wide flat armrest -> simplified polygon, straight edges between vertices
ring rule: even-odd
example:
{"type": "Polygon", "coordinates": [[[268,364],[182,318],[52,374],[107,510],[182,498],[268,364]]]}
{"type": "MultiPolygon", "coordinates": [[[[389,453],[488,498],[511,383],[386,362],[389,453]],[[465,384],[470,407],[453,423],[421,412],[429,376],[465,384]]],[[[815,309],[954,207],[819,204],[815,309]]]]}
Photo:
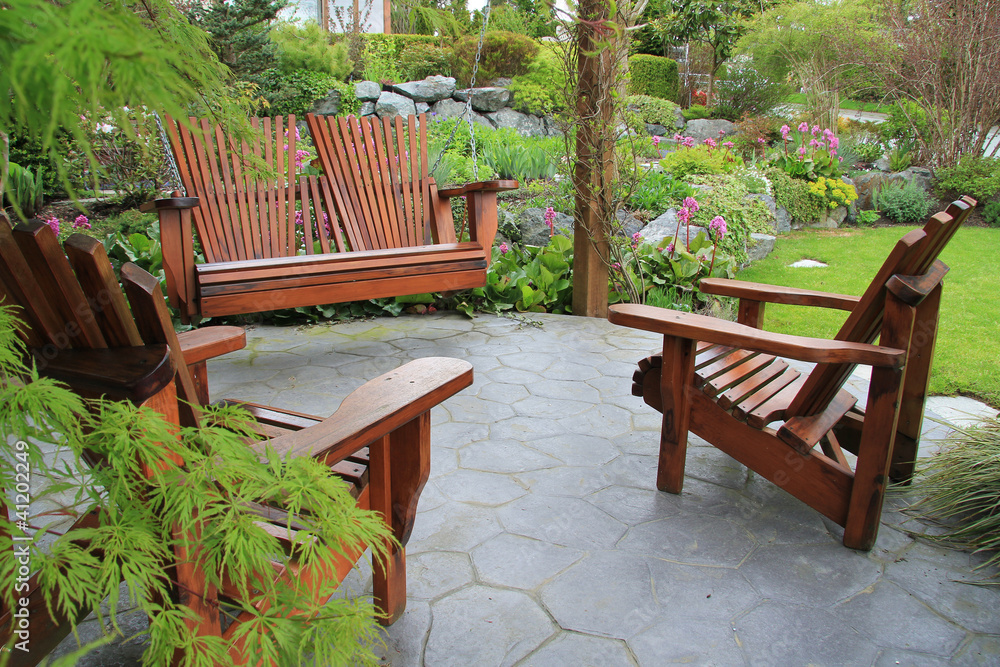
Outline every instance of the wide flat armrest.
{"type": "Polygon", "coordinates": [[[847,363],[881,367],[900,368],[905,360],[905,351],[873,345],[773,333],[720,319],[637,304],[619,304],[610,307],[608,318],[612,323],[680,338],[736,347],[816,363],[847,363]]]}
{"type": "Polygon", "coordinates": [[[158,212],[162,210],[167,210],[178,209],[182,210],[195,208],[199,202],[199,198],[195,197],[172,197],[153,200],[140,205],[139,209],[143,212],[158,212]]]}
{"type": "Polygon", "coordinates": [[[65,383],[74,391],[86,397],[104,396],[113,400],[128,400],[138,405],[152,397],[173,381],[176,369],[167,344],[143,346],[93,349],[88,348],[60,350],[51,360],[36,353],[36,363],[41,375],[65,383]]]}
{"type": "Polygon", "coordinates": [[[852,311],[859,301],[860,297],[786,287],[720,278],[705,278],[699,284],[699,290],[709,294],[748,299],[761,302],[796,305],[814,306],[852,311]]]}
{"type": "Polygon", "coordinates": [[[246,345],[246,333],[242,327],[234,326],[211,326],[192,330],[178,334],[178,338],[186,365],[192,365],[236,350],[243,349],[246,345]]]}
{"type": "Polygon", "coordinates": [[[518,181],[514,180],[495,180],[470,183],[459,187],[442,189],[437,192],[441,196],[447,198],[480,192],[495,192],[513,190],[519,187],[518,181]]]}
{"type": "Polygon", "coordinates": [[[338,460],[364,447],[396,430],[472,383],[474,370],[468,362],[454,358],[428,357],[412,361],[392,371],[367,382],[347,396],[332,416],[313,426],[253,445],[261,454],[268,446],[283,456],[311,456],[327,461],[338,460]]]}

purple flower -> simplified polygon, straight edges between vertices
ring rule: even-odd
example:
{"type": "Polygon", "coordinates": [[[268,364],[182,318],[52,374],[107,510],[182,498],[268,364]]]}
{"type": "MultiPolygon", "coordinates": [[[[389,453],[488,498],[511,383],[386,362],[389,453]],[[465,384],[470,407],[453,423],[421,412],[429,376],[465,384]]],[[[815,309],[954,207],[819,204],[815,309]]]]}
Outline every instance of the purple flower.
{"type": "Polygon", "coordinates": [[[74,221],[73,226],[74,229],[79,228],[90,229],[91,225],[88,218],[84,215],[80,214],[74,221]]]}
{"type": "Polygon", "coordinates": [[[509,248],[506,243],[502,243],[499,247],[501,254],[506,254],[509,250],[509,248]]]}
{"type": "Polygon", "coordinates": [[[56,217],[51,217],[53,218],[46,219],[45,222],[50,228],[54,234],[58,235],[60,231],[60,220],[56,217]]]}
{"type": "Polygon", "coordinates": [[[686,223],[690,220],[691,212],[687,207],[683,207],[678,211],[677,216],[680,222],[686,223]]]}
{"type": "Polygon", "coordinates": [[[309,157],[309,152],[306,150],[302,150],[300,149],[295,151],[295,163],[297,168],[301,169],[304,164],[304,160],[309,157]]]}
{"type": "Polygon", "coordinates": [[[704,139],[703,143],[711,148],[715,148],[717,145],[715,140],[711,138],[708,138],[704,139]]]}
{"type": "Polygon", "coordinates": [[[782,137],[782,138],[787,140],[787,138],[791,130],[789,126],[787,125],[783,125],[780,130],[782,137]]]}
{"type": "Polygon", "coordinates": [[[554,232],[554,223],[556,215],[554,208],[550,206],[546,208],[544,215],[545,224],[549,227],[550,231],[550,237],[554,232]]]}
{"type": "Polygon", "coordinates": [[[300,226],[304,225],[303,214],[301,210],[296,210],[295,215],[295,221],[294,219],[295,224],[300,226]]]}
{"type": "Polygon", "coordinates": [[[681,204],[685,207],[691,212],[697,212],[699,209],[699,205],[697,201],[692,197],[686,197],[681,204]]]}
{"type": "Polygon", "coordinates": [[[803,121],[797,128],[799,132],[808,132],[809,130],[809,126],[808,122],[803,121]]]}
{"type": "Polygon", "coordinates": [[[710,231],[715,232],[717,240],[721,240],[725,236],[727,229],[725,219],[721,216],[717,216],[711,220],[709,227],[710,231]]]}

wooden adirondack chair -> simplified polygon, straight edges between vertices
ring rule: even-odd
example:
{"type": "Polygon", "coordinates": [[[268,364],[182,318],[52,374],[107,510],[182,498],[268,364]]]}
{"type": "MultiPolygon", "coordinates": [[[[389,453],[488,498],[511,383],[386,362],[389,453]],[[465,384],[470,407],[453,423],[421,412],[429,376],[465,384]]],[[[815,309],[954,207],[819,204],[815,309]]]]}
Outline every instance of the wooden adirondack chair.
{"type": "Polygon", "coordinates": [[[937,327],[942,281],[949,268],[936,258],[976,204],[966,197],[933,216],[922,230],[913,230],[899,241],[861,298],[722,279],[702,280],[702,292],[740,298],[738,323],[635,304],[612,306],[608,318],[613,323],[664,334],[663,353],[638,362],[632,393],[663,414],[657,478],[657,488],[677,494],[682,490],[688,430],[698,435],[845,528],[843,544],[856,549],[870,550],[877,536],[885,488],[889,480],[908,481],[913,472],[937,327]],[[761,331],[766,302],[842,309],[851,312],[834,340],[806,338],[761,331]],[[865,411],[855,406],[858,400],[842,387],[858,363],[873,367],[865,411]],[[778,357],[787,357],[817,364],[811,372],[803,376],[778,357]],[[853,470],[845,451],[857,456],[853,470]]]}
{"type": "Polygon", "coordinates": [[[296,167],[297,146],[295,116],[252,119],[265,141],[252,145],[240,144],[206,120],[190,119],[190,126],[168,118],[168,133],[187,196],[159,199],[142,207],[159,213],[163,261],[170,303],[179,309],[183,320],[429,292],[454,291],[483,285],[497,225],[496,191],[517,188],[517,181],[497,181],[439,193],[427,170],[425,118],[421,117],[418,131],[411,117],[406,132],[399,117],[394,126],[384,120],[382,135],[373,133],[373,122],[351,120],[352,144],[336,147],[318,137],[316,142],[325,171],[325,176],[303,176],[296,167]],[[467,194],[471,242],[457,243],[448,198],[467,194]],[[273,180],[253,180],[247,173],[246,155],[265,161],[279,175],[273,180]],[[195,264],[192,220],[206,260],[203,264],[195,264]]]}
{"type": "MultiPolygon", "coordinates": [[[[78,393],[149,405],[177,423],[199,425],[199,406],[208,402],[204,360],[245,345],[245,333],[238,327],[211,327],[176,336],[157,280],[131,263],[120,271],[131,308],[131,313],[100,242],[77,234],[67,240],[64,254],[51,230],[39,221],[20,225],[14,230],[0,220],[0,295],[5,303],[20,304],[27,326],[23,332],[42,373],[67,383],[78,393]]],[[[409,363],[361,386],[344,400],[335,414],[327,419],[256,404],[242,403],[257,420],[261,442],[248,445],[262,452],[264,440],[282,455],[317,457],[348,482],[359,505],[382,513],[401,547],[391,547],[384,566],[373,562],[375,603],[384,624],[395,622],[406,606],[405,545],[412,529],[418,498],[430,471],[430,408],[472,383],[472,366],[458,359],[426,358],[409,363]]],[[[232,637],[243,620],[242,616],[223,632],[217,602],[238,596],[235,586],[214,591],[188,559],[178,554],[179,593],[199,618],[190,624],[192,632],[232,637]]],[[[50,618],[33,577],[30,596],[32,663],[17,663],[27,656],[15,655],[15,664],[35,664],[69,632],[65,619],[50,618]]],[[[341,581],[368,546],[358,543],[353,560],[342,559],[334,572],[295,573],[293,568],[263,574],[309,585],[309,576],[341,581]]],[[[247,507],[262,527],[291,541],[281,508],[247,507]]],[[[0,644],[10,630],[11,610],[0,605],[0,644]]],[[[88,514],[73,527],[93,526],[96,518],[88,514]]],[[[233,665],[248,660],[237,648],[232,651],[233,665]]],[[[0,492],[0,508],[5,512],[4,494],[0,492]]]]}

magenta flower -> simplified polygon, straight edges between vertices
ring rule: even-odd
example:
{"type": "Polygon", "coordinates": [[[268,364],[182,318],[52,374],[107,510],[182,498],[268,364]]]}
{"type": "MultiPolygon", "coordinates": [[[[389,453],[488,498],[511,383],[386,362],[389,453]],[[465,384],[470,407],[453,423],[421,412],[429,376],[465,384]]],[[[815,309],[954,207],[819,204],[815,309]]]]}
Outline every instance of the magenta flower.
{"type": "Polygon", "coordinates": [[[809,146],[815,148],[816,148],[821,144],[816,139],[812,139],[811,141],[810,139],[809,146]]]}
{"type": "MultiPolygon", "coordinates": [[[[832,149],[829,151],[831,156],[836,156],[838,152],[836,149],[832,149]]],[[[842,161],[842,158],[841,159],[842,161]]]]}
{"type": "Polygon", "coordinates": [[[680,142],[685,138],[679,133],[675,133],[674,137],[674,141],[679,142],[680,142]]]}
{"type": "Polygon", "coordinates": [[[809,130],[809,126],[808,122],[803,121],[797,128],[799,132],[808,132],[809,130]]]}
{"type": "Polygon", "coordinates": [[[664,250],[667,254],[671,254],[674,252],[675,248],[675,244],[672,242],[668,244],[664,250]]]}
{"type": "Polygon", "coordinates": [[[297,168],[301,169],[304,165],[304,161],[309,155],[309,151],[298,149],[295,153],[295,163],[297,168]]]}
{"type": "Polygon", "coordinates": [[[828,128],[827,128],[823,130],[823,134],[828,140],[834,137],[834,135],[833,131],[828,128]]]}
{"type": "Polygon", "coordinates": [[[767,143],[765,139],[766,138],[760,137],[759,136],[757,140],[759,144],[764,145],[767,143]]]}
{"type": "Polygon", "coordinates": [[[789,126],[787,125],[783,125],[780,130],[783,139],[787,140],[789,134],[791,130],[789,126]]]}
{"type": "Polygon", "coordinates": [[[633,249],[637,248],[639,244],[642,239],[642,234],[638,231],[631,236],[632,242],[632,247],[633,249]]]}
{"type": "Polygon", "coordinates": [[[654,149],[656,149],[662,138],[658,135],[654,135],[652,138],[653,146],[654,144],[654,149]]]}
{"type": "Polygon", "coordinates": [[[509,248],[506,243],[502,243],[499,247],[501,254],[506,254],[509,250],[509,248]]]}
{"type": "Polygon", "coordinates": [[[710,147],[708,148],[715,148],[717,145],[715,140],[711,138],[707,138],[702,142],[706,145],[710,147]]]}
{"type": "Polygon", "coordinates": [[[621,269],[621,265],[619,262],[616,262],[612,263],[611,267],[613,270],[620,271],[621,269]]]}
{"type": "MultiPolygon", "coordinates": [[[[301,139],[300,132],[298,126],[295,126],[294,131],[296,140],[300,140],[301,139]]],[[[287,130],[284,134],[285,137],[288,137],[291,131],[292,130],[287,130]]]]}
{"type": "Polygon", "coordinates": [[[721,129],[718,132],[718,136],[721,137],[725,136],[726,133],[725,130],[721,129]]]}
{"type": "Polygon", "coordinates": [[[56,217],[51,217],[53,218],[46,219],[45,222],[50,228],[54,234],[58,235],[60,231],[60,220],[56,217]]]}
{"type": "Polygon", "coordinates": [[[295,215],[295,220],[294,218],[295,225],[303,226],[304,224],[303,214],[301,210],[296,210],[295,215]]]}
{"type": "Polygon", "coordinates": [[[819,134],[821,129],[818,125],[814,125],[811,132],[813,136],[815,136],[819,134]]]}
{"type": "Polygon", "coordinates": [[[722,142],[722,146],[731,149],[734,147],[734,142],[730,141],[722,142]]]}
{"type": "Polygon", "coordinates": [[[681,204],[685,207],[691,212],[697,212],[699,209],[699,205],[697,201],[692,197],[686,197],[681,204]]]}
{"type": "Polygon", "coordinates": [[[683,207],[678,211],[677,216],[680,222],[687,223],[691,215],[691,211],[687,207],[683,207]]]}
{"type": "Polygon", "coordinates": [[[79,228],[90,229],[91,225],[88,218],[84,215],[81,214],[74,220],[73,227],[75,229],[79,228]]]}
{"type": "Polygon", "coordinates": [[[695,144],[695,139],[692,137],[683,137],[682,145],[688,148],[693,148],[695,144]]]}
{"type": "Polygon", "coordinates": [[[806,147],[802,145],[798,150],[799,155],[803,157],[804,157],[807,151],[806,147]]]}
{"type": "Polygon", "coordinates": [[[833,136],[829,137],[829,147],[834,150],[838,148],[839,146],[839,140],[836,136],[833,136]]]}
{"type": "Polygon", "coordinates": [[[716,238],[717,240],[721,240],[725,236],[727,229],[725,219],[721,216],[716,216],[711,220],[709,227],[710,231],[715,232],[716,238]]]}
{"type": "Polygon", "coordinates": [[[554,224],[556,213],[553,207],[549,206],[551,207],[547,207],[544,216],[544,220],[546,224],[550,230],[550,237],[554,232],[554,224]]]}

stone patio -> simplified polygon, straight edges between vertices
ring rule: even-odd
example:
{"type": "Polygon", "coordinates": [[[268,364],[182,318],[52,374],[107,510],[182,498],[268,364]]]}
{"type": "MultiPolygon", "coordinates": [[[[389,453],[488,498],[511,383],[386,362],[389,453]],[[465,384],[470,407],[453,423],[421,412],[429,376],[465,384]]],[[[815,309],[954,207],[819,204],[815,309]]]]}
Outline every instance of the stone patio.
{"type": "MultiPolygon", "coordinates": [[[[659,347],[660,337],[616,327],[605,321],[543,314],[519,320],[442,314],[290,328],[250,327],[247,349],[210,363],[212,398],[240,398],[323,415],[331,413],[346,394],[366,380],[419,356],[456,356],[475,365],[475,384],[433,410],[432,476],[423,493],[408,553],[408,604],[406,614],[385,632],[386,664],[454,666],[671,665],[1000,665],[1000,588],[973,584],[991,573],[973,569],[981,560],[910,536],[928,528],[901,511],[902,497],[890,497],[876,547],[867,555],[842,547],[840,528],[697,438],[692,439],[683,494],[658,493],[654,485],[660,415],[629,394],[634,362],[659,347]]],[[[993,411],[969,399],[931,399],[927,414],[952,420],[993,411]]],[[[141,645],[106,646],[80,662],[89,665],[136,665],[141,645]]],[[[362,566],[348,578],[341,590],[362,594],[370,589],[370,571],[362,566]]],[[[927,419],[922,451],[929,454],[948,429],[927,419]]],[[[856,375],[851,386],[862,392],[866,379],[856,375]]],[[[98,632],[96,620],[85,631],[98,632]]]]}

